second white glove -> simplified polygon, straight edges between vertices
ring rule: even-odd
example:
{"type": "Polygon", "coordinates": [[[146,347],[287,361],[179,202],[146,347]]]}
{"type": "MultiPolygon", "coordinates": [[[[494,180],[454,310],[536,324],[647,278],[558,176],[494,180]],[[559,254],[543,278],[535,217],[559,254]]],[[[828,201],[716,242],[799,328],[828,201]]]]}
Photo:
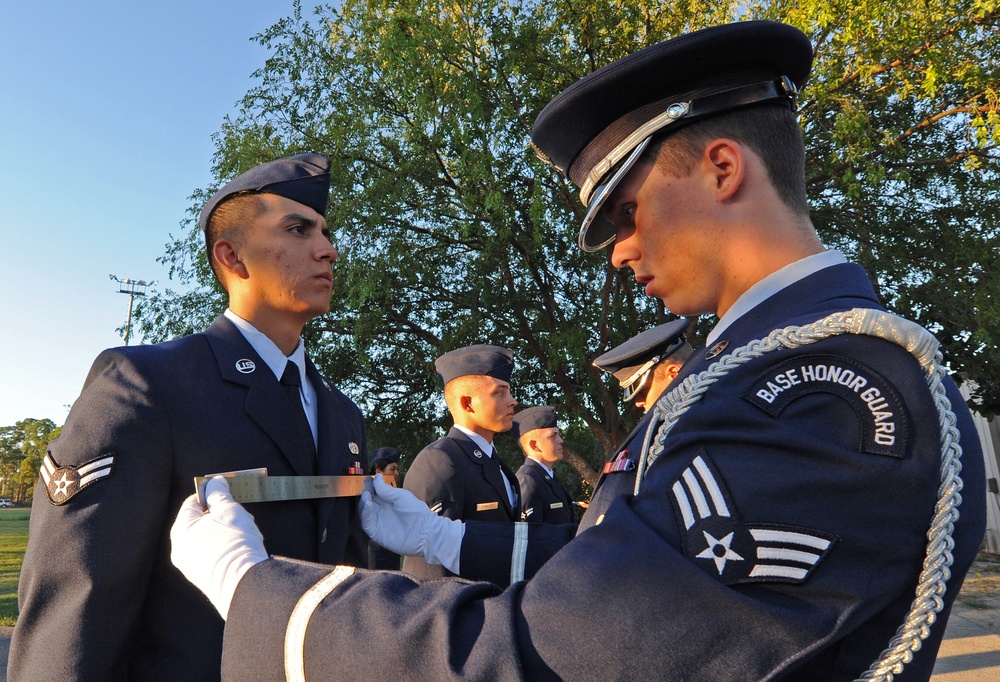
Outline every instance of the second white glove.
{"type": "Polygon", "coordinates": [[[452,572],[458,574],[462,539],[464,535],[465,525],[462,521],[442,517],[430,510],[426,504],[407,490],[390,486],[383,481],[381,474],[377,474],[366,482],[359,504],[363,529],[377,544],[396,553],[411,556],[419,556],[429,563],[441,565],[452,572]]]}

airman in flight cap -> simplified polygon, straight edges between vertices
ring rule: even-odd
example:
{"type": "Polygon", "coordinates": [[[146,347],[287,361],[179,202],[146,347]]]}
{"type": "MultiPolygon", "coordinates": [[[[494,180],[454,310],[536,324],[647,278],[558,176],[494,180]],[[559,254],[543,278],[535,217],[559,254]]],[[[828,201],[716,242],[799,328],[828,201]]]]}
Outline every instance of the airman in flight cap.
{"type": "MultiPolygon", "coordinates": [[[[479,344],[452,350],[440,356],[434,364],[444,386],[444,398],[455,424],[447,435],[424,448],[408,469],[404,487],[444,518],[512,523],[520,518],[520,492],[516,475],[499,456],[494,443],[494,436],[511,428],[517,403],[511,393],[510,381],[514,365],[514,353],[509,349],[494,345],[479,344]]],[[[441,577],[453,574],[441,566],[429,564],[421,557],[404,557],[403,571],[421,578],[441,577]]]]}
{"type": "MultiPolygon", "coordinates": [[[[68,417],[61,437],[49,446],[32,507],[32,530],[20,580],[20,626],[13,639],[8,674],[10,680],[96,680],[157,679],[219,680],[224,624],[215,608],[170,565],[167,531],[196,475],[264,467],[272,475],[344,474],[362,466],[366,444],[364,423],[356,405],[320,375],[306,354],[300,332],[309,319],[329,311],[335,250],[324,219],[329,188],[328,159],[316,153],[275,160],[251,169],[225,185],[206,205],[200,217],[213,270],[228,293],[230,307],[203,332],[159,344],[110,349],[100,355],[68,417]]],[[[254,519],[266,537],[265,552],[303,559],[367,566],[367,541],[357,529],[354,499],[298,500],[257,506],[254,519]]]]}
{"type": "Polygon", "coordinates": [[[576,523],[576,517],[572,499],[556,476],[554,465],[563,459],[564,449],[563,440],[558,426],[555,408],[548,406],[537,406],[523,409],[515,415],[512,431],[525,455],[525,461],[516,473],[522,496],[521,519],[533,523],[576,523]]]}

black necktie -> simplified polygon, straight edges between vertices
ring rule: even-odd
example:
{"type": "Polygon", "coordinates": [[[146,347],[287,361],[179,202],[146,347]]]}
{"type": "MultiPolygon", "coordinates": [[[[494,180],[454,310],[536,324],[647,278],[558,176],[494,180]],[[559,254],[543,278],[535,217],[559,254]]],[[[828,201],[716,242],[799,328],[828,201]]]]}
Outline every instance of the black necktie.
{"type": "Polygon", "coordinates": [[[280,381],[295,416],[296,426],[307,438],[311,452],[315,457],[316,451],[311,428],[307,419],[300,393],[301,380],[298,367],[293,361],[288,360],[280,381]]]}
{"type": "Polygon", "coordinates": [[[506,492],[506,487],[504,481],[504,476],[497,459],[498,456],[494,448],[491,455],[489,452],[485,456],[485,469],[487,478],[504,496],[509,501],[509,497],[506,492]]]}

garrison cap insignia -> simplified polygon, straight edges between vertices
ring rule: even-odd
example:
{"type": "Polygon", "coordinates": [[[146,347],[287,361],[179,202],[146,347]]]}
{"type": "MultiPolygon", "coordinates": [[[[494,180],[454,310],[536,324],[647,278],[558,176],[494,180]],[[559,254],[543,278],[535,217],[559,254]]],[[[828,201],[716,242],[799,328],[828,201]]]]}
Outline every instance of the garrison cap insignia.
{"type": "Polygon", "coordinates": [[[112,472],[115,458],[114,454],[108,454],[90,461],[78,467],[69,466],[59,467],[51,456],[51,452],[47,452],[40,470],[40,476],[45,486],[49,500],[53,505],[60,506],[66,503],[80,491],[92,484],[110,476],[112,472]]]}
{"type": "Polygon", "coordinates": [[[853,360],[830,355],[806,354],[786,361],[770,368],[751,383],[742,398],[776,418],[792,402],[798,398],[820,392],[839,396],[852,407],[858,418],[862,434],[859,451],[895,457],[906,456],[909,430],[907,413],[898,392],[891,383],[873,369],[853,360]]]}
{"type": "Polygon", "coordinates": [[[671,500],[683,530],[681,534],[685,556],[703,570],[728,585],[755,582],[803,583],[835,544],[835,536],[815,530],[772,524],[742,524],[720,478],[703,450],[680,475],[671,487],[671,500]]]}

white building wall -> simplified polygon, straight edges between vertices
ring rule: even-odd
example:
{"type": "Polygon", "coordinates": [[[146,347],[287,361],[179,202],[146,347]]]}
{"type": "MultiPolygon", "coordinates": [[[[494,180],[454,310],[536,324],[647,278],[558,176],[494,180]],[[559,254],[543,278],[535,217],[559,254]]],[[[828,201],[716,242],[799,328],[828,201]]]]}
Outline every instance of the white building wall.
{"type": "MultiPolygon", "coordinates": [[[[1000,554],[1000,421],[996,417],[990,421],[973,411],[973,416],[982,446],[985,463],[985,471],[987,479],[986,505],[987,511],[987,526],[984,544],[987,551],[1000,554]]],[[[967,386],[963,384],[960,391],[967,399],[969,394],[967,386]]]]}

